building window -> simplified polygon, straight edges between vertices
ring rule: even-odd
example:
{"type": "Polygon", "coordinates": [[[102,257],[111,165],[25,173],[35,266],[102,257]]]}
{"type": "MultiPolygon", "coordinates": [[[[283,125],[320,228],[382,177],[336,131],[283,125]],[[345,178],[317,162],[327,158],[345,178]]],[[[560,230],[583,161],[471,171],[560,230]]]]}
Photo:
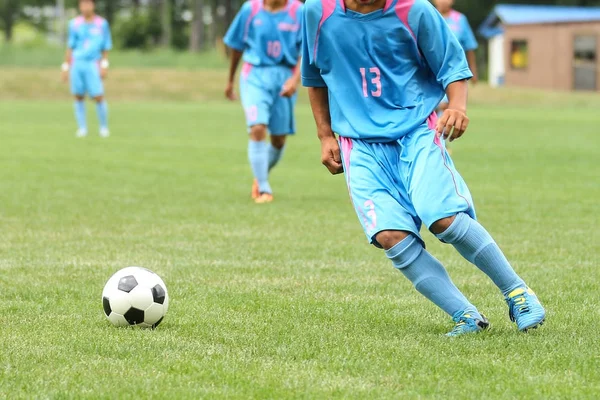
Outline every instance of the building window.
{"type": "Polygon", "coordinates": [[[510,60],[512,69],[519,70],[527,69],[529,57],[528,56],[528,42],[525,40],[513,40],[511,43],[511,55],[510,60]]]}
{"type": "Polygon", "coordinates": [[[573,67],[574,73],[574,89],[579,90],[598,90],[597,79],[597,44],[598,38],[594,35],[577,35],[574,39],[573,67]]]}

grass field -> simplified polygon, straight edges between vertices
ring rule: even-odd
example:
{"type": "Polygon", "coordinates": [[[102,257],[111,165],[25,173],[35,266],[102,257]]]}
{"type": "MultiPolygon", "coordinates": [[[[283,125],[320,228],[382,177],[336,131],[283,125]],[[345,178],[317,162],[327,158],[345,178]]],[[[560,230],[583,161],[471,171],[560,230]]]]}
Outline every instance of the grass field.
{"type": "MultiPolygon", "coordinates": [[[[597,229],[600,193],[598,158],[598,100],[592,96],[475,90],[471,131],[455,148],[455,161],[475,196],[480,220],[488,227],[521,274],[538,293],[548,309],[547,325],[529,334],[521,334],[510,324],[502,297],[482,273],[426,234],[429,249],[445,263],[456,283],[491,319],[493,331],[452,341],[442,336],[452,325],[447,317],[419,296],[378,250],[368,246],[352,209],[341,177],[331,177],[319,163],[319,150],[307,104],[299,105],[299,134],[291,140],[284,159],[272,176],[277,202],[256,207],[248,198],[250,180],[242,115],[237,105],[217,101],[149,101],[160,99],[187,99],[154,93],[142,101],[112,101],[111,106],[112,137],[106,141],[93,136],[77,141],[70,102],[58,91],[54,101],[29,101],[36,94],[13,85],[14,101],[5,90],[13,79],[5,79],[0,116],[0,398],[240,398],[333,398],[382,399],[413,398],[596,398],[600,395],[599,292],[600,238],[597,229]],[[112,328],[103,316],[100,296],[105,281],[116,269],[136,264],[155,270],[165,279],[171,294],[171,308],[163,324],[155,331],[112,328]]],[[[90,104],[87,116],[95,122],[94,109],[90,104]]],[[[209,76],[192,84],[216,80],[209,76]]],[[[214,81],[207,87],[221,91],[214,81]]]]}

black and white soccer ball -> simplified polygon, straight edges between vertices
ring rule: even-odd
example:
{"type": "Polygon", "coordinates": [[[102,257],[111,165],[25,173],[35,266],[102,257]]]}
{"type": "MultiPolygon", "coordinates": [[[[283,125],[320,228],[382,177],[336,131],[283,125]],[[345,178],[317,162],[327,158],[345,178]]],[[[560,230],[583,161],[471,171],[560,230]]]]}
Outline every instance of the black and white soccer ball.
{"type": "Polygon", "coordinates": [[[169,298],[166,286],[162,279],[155,273],[147,269],[139,267],[128,267],[116,272],[107,282],[102,293],[102,302],[105,315],[112,324],[119,327],[126,326],[137,326],[145,328],[154,328],[161,323],[168,309],[169,298]]]}

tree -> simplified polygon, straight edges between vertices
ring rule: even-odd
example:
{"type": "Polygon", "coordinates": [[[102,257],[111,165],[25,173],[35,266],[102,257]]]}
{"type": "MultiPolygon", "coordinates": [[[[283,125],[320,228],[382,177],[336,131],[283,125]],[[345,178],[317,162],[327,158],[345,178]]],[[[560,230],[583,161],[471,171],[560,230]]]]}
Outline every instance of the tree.
{"type": "Polygon", "coordinates": [[[190,35],[189,49],[193,52],[197,52],[201,50],[204,46],[205,34],[205,29],[203,16],[204,2],[203,0],[192,0],[192,7],[193,17],[190,35]]]}
{"type": "Polygon", "coordinates": [[[161,41],[161,45],[165,47],[170,47],[172,40],[172,23],[171,0],[161,0],[161,41]]]}
{"type": "Polygon", "coordinates": [[[10,42],[12,41],[13,31],[14,24],[18,14],[19,0],[0,0],[0,20],[4,31],[5,41],[10,42]]]}

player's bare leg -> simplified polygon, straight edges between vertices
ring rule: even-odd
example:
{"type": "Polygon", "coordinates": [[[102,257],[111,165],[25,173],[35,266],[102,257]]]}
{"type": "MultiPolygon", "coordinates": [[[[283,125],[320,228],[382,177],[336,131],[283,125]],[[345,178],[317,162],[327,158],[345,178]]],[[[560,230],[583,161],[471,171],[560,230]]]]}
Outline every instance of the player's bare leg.
{"type": "Polygon", "coordinates": [[[76,133],[76,137],[80,137],[79,138],[87,136],[87,126],[85,106],[85,100],[84,96],[75,95],[75,102],[74,107],[76,119],[78,125],[78,129],[76,133]]]}
{"type": "Polygon", "coordinates": [[[270,139],[271,143],[269,149],[269,171],[273,169],[277,164],[280,160],[283,154],[286,142],[287,135],[271,135],[270,139]]]}
{"type": "Polygon", "coordinates": [[[101,137],[105,138],[110,136],[110,132],[108,128],[108,111],[106,102],[103,96],[97,96],[93,98],[96,102],[97,114],[99,120],[100,128],[100,133],[99,131],[101,137]]]}
{"type": "MultiPolygon", "coordinates": [[[[251,126],[250,133],[250,138],[248,150],[248,155],[251,166],[258,188],[258,195],[255,199],[255,203],[270,203],[273,199],[272,191],[268,179],[268,146],[265,140],[267,135],[267,127],[262,124],[251,126]]],[[[252,196],[254,197],[254,184],[252,196]]]]}

